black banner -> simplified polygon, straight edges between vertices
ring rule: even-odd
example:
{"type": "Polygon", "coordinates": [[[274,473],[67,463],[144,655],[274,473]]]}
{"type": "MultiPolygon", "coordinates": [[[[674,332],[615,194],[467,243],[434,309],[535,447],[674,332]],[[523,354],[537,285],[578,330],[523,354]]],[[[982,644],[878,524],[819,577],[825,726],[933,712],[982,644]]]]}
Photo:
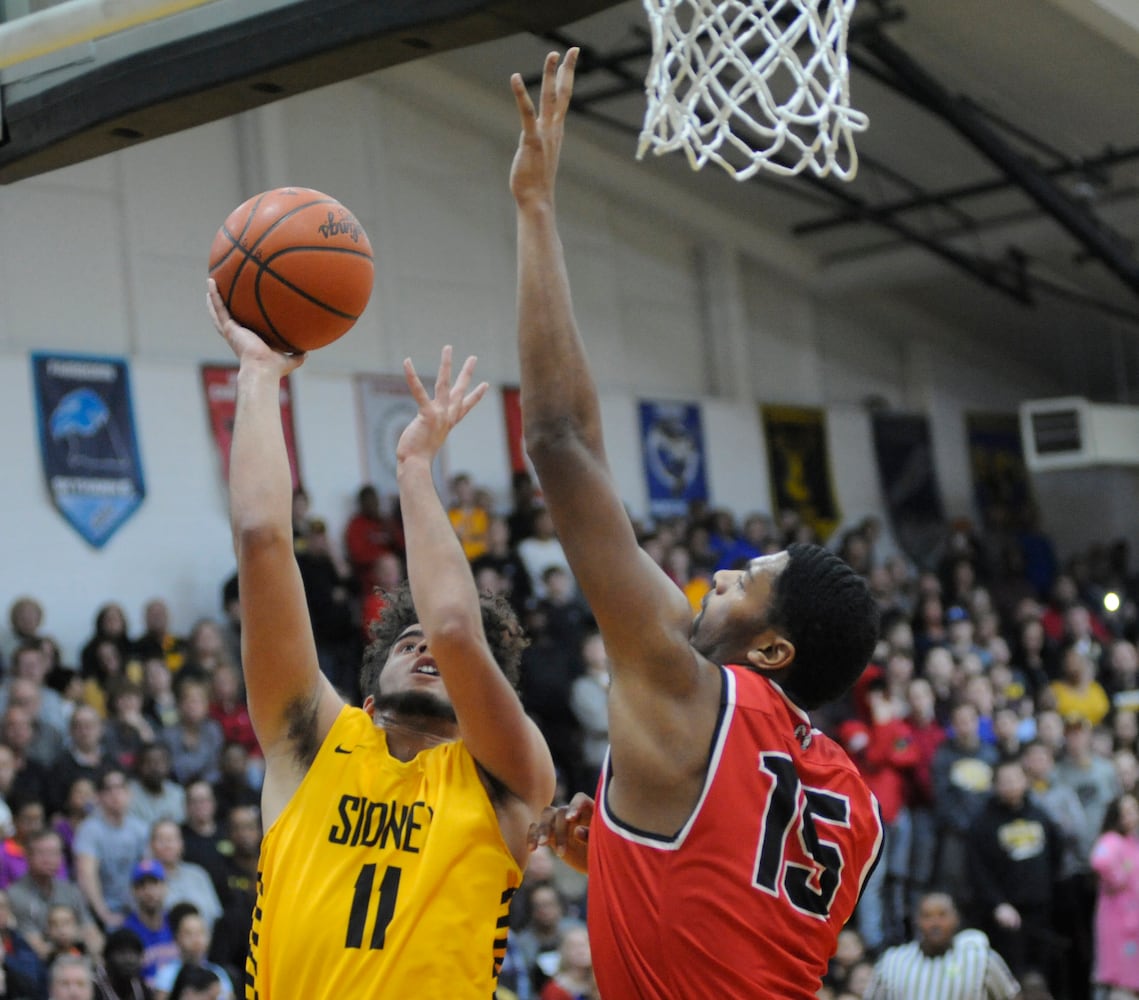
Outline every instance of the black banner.
{"type": "Polygon", "coordinates": [[[893,533],[901,549],[919,566],[927,566],[934,559],[944,531],[944,513],[936,476],[928,418],[921,415],[880,413],[873,416],[873,436],[881,490],[893,533]]]}
{"type": "Polygon", "coordinates": [[[820,540],[825,540],[833,531],[839,522],[839,513],[834,491],[826,435],[825,411],[820,408],[764,405],[760,408],[765,435],[774,513],[789,510],[797,512],[802,520],[814,528],[820,540]]]}

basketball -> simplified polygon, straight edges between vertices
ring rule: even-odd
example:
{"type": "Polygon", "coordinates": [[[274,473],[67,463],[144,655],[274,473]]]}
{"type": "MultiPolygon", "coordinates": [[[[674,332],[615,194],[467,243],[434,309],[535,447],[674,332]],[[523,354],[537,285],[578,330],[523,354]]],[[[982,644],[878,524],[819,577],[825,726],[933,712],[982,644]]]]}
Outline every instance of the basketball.
{"type": "Polygon", "coordinates": [[[357,321],[369,301],[373,285],[373,250],[363,227],[341,203],[320,191],[298,187],[285,187],[263,192],[240,205],[230,214],[216,234],[209,254],[209,273],[233,319],[260,335],[273,349],[285,353],[307,352],[328,345],[345,334],[357,321]]]}

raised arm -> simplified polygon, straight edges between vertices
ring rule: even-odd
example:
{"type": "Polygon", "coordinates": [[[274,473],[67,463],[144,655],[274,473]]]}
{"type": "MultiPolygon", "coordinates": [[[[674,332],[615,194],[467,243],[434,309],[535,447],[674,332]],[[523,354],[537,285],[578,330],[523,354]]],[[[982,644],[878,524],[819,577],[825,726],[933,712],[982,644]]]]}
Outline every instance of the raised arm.
{"type": "Polygon", "coordinates": [[[213,282],[209,282],[208,302],[211,318],[239,360],[238,387],[229,472],[230,517],[237,563],[242,616],[242,661],[251,719],[267,761],[265,797],[266,828],[291,794],[344,703],[320,672],[303,587],[293,549],[291,511],[292,486],[279,409],[280,379],[303,363],[303,356],[288,356],[275,352],[229,316],[213,282]]]}
{"type": "Polygon", "coordinates": [[[572,48],[560,65],[556,52],[546,57],[539,107],[536,111],[519,74],[511,78],[523,131],[511,173],[511,189],[517,203],[518,319],[524,436],[559,536],[577,580],[597,620],[614,665],[614,688],[639,676],[653,692],[685,697],[697,680],[698,666],[687,642],[693,617],[684,595],[639,546],[608,469],[603,443],[598,395],[573,314],[568,276],[555,215],[555,183],[566,115],[570,102],[578,50],[572,48]]]}
{"type": "Polygon", "coordinates": [[[397,475],[406,542],[409,584],[418,618],[456,714],[462,739],[480,766],[537,814],[552,800],[555,778],[551,755],[537,727],[526,714],[515,691],[496,662],[484,632],[480,602],[469,564],[436,490],[432,476],[431,464],[450,431],[485,394],[486,382],[467,393],[476,360],[470,357],[451,386],[451,347],[443,350],[434,396],[430,397],[408,360],[403,363],[407,380],[420,411],[401,437],[397,447],[397,475]]]}

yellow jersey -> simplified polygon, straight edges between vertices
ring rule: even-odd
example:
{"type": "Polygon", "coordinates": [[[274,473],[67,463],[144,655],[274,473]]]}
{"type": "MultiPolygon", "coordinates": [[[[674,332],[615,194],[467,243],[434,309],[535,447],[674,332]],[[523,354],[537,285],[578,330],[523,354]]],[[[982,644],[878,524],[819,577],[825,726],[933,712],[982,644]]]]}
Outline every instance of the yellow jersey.
{"type": "Polygon", "coordinates": [[[245,1000],[320,1000],[324,998],[434,998],[491,1000],[506,947],[508,904],[523,875],[502,837],[496,814],[472,757],[462,741],[443,743],[404,763],[389,753],[385,734],[363,710],[346,706],[340,713],[296,792],[264,837],[246,977],[245,1000]]]}

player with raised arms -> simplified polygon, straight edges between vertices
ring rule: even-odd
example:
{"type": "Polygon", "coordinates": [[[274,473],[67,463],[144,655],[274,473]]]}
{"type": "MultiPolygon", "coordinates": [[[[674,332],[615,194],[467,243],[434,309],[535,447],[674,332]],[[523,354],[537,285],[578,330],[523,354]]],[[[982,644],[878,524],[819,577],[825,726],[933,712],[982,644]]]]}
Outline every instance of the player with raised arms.
{"type": "MultiPolygon", "coordinates": [[[[881,849],[882,829],[877,804],[842,749],[812,727],[807,711],[845,693],[865,667],[877,641],[879,613],[864,581],[833,553],[807,544],[753,560],[740,570],[721,571],[694,622],[685,595],[640,548],[607,466],[596,388],[573,314],[568,277],[555,214],[555,182],[578,52],[547,56],[537,110],[517,73],[511,80],[523,129],[510,176],[517,208],[518,320],[525,441],[571,567],[600,627],[612,666],[609,710],[611,744],[588,837],[588,923],[600,995],[615,1000],[809,999],[815,996],[841,930],[881,849]]],[[[587,804],[573,816],[556,815],[536,833],[578,850],[593,806],[587,804]]]]}
{"type": "Polygon", "coordinates": [[[430,465],[451,430],[486,392],[485,382],[469,391],[475,359],[469,359],[451,384],[451,349],[444,349],[432,399],[407,360],[404,373],[419,410],[397,446],[398,480],[406,534],[410,586],[390,595],[362,668],[363,709],[348,706],[321,673],[292,542],[291,483],[278,405],[279,380],[303,363],[303,357],[275,353],[256,334],[233,321],[211,281],[208,302],[214,322],[240,361],[229,485],[242,614],[243,662],[251,717],[267,761],[262,803],[265,829],[246,983],[246,1000],[289,1000],[304,997],[441,997],[485,1000],[492,996],[506,944],[507,909],[529,855],[526,833],[554,794],[555,770],[543,737],[525,714],[513,684],[524,639],[505,601],[478,597],[469,567],[434,486],[430,465]]]}

